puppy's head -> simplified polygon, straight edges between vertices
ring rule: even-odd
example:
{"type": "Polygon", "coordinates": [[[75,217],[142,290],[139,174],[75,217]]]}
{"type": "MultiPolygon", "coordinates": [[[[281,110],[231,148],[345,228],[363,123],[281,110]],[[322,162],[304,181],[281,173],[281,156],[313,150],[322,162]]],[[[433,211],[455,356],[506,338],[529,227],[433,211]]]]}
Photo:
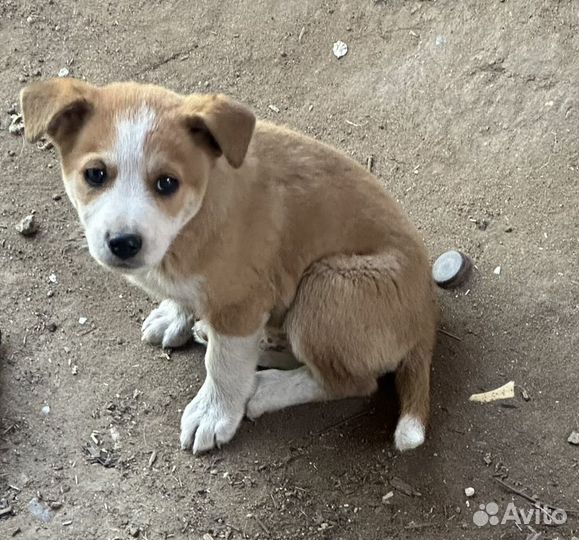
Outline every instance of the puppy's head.
{"type": "Polygon", "coordinates": [[[220,159],[236,169],[242,165],[253,133],[255,119],[252,113],[241,105],[219,95],[203,95],[181,96],[162,88],[131,83],[121,83],[103,87],[96,87],[75,79],[55,79],[29,85],[20,93],[27,140],[34,141],[46,134],[59,150],[66,191],[77,211],[85,230],[90,252],[100,264],[126,273],[156,267],[163,259],[170,245],[184,225],[196,215],[202,206],[211,172],[220,159]]]}

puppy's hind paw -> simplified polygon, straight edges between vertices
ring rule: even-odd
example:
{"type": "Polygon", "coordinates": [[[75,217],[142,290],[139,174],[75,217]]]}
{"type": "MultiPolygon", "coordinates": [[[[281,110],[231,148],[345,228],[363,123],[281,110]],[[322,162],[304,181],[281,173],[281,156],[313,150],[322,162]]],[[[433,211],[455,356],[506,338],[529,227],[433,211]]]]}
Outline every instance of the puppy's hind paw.
{"type": "Polygon", "coordinates": [[[416,417],[409,415],[405,415],[400,418],[395,431],[394,439],[396,448],[401,452],[413,449],[423,444],[425,440],[425,429],[423,423],[416,417]]]}

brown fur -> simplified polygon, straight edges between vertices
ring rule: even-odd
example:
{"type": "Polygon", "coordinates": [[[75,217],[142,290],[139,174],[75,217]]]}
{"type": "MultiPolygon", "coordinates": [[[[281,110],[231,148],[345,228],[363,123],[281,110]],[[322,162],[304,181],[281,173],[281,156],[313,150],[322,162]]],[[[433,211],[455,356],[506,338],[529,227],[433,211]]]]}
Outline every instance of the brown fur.
{"type": "MultiPolygon", "coordinates": [[[[65,177],[79,177],[88,156],[92,159],[111,145],[113,118],[119,109],[137,110],[145,101],[158,116],[158,129],[151,134],[147,149],[160,155],[162,169],[170,167],[196,197],[203,197],[201,209],[185,226],[168,251],[157,273],[169,283],[183,283],[194,276],[203,278],[204,296],[191,299],[188,305],[222,334],[246,336],[258,329],[265,313],[284,324],[293,351],[336,396],[362,395],[374,391],[379,374],[397,369],[397,382],[403,412],[413,414],[426,421],[428,415],[430,362],[435,339],[437,312],[426,251],[415,229],[373,175],[343,154],[323,144],[279,126],[255,121],[252,114],[244,107],[221,96],[183,96],[155,87],[123,83],[99,89],[73,80],[39,83],[22,92],[27,138],[34,139],[48,131],[60,148],[65,177]],[[72,106],[76,113],[62,115],[72,106]]],[[[171,216],[184,202],[180,195],[163,203],[171,216]]],[[[83,204],[92,196],[86,188],[86,196],[76,204],[83,204]]]]}

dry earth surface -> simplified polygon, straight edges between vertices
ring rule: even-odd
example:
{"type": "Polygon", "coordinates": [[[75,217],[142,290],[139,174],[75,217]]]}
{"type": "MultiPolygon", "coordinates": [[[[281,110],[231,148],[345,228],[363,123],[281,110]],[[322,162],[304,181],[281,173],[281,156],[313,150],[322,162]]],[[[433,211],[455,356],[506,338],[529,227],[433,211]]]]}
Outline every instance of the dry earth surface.
{"type": "Polygon", "coordinates": [[[535,531],[550,539],[577,536],[578,449],[566,440],[578,421],[577,123],[578,119],[576,3],[562,0],[317,1],[55,0],[0,0],[0,419],[0,537],[35,538],[311,538],[524,538],[535,531]],[[397,404],[390,379],[374,399],[304,406],[244,423],[232,444],[200,458],[178,449],[179,414],[204,379],[203,349],[193,346],[168,354],[140,342],[140,324],[155,302],[96,265],[89,257],[74,212],[65,197],[54,152],[29,146],[7,130],[19,89],[28,82],[54,76],[65,66],[71,74],[100,84],[124,78],[158,83],[182,92],[225,92],[251,105],[258,115],[291,126],[338,147],[364,164],[371,155],[375,172],[419,226],[433,257],[448,248],[460,248],[476,262],[475,273],[463,289],[440,293],[444,328],[456,337],[441,333],[433,367],[433,416],[427,444],[401,456],[391,446],[397,404]],[[500,517],[511,501],[526,512],[534,506],[499,483],[497,477],[527,496],[572,511],[563,525],[505,523],[478,527],[472,519],[480,504],[496,501],[500,517]],[[512,379],[517,384],[515,399],[481,405],[467,401],[471,393],[494,388],[512,379]],[[29,239],[15,231],[15,224],[34,210],[41,230],[29,239]],[[339,61],[331,54],[332,44],[340,38],[349,45],[349,53],[339,61]]]}

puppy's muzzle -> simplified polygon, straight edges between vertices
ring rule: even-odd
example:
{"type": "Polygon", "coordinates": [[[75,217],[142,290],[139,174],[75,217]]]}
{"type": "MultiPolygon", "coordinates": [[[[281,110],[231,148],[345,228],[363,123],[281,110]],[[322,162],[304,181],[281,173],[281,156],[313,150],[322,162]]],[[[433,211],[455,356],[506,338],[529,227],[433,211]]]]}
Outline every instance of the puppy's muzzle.
{"type": "Polygon", "coordinates": [[[132,258],[140,252],[142,245],[142,237],[135,234],[119,234],[108,239],[108,246],[112,254],[124,261],[132,258]]]}

